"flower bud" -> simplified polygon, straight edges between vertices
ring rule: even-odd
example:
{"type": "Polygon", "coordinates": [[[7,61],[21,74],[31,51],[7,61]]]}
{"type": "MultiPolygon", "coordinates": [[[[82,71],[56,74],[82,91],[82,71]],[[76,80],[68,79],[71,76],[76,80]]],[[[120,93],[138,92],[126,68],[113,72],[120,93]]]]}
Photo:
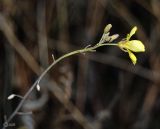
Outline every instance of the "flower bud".
{"type": "Polygon", "coordinates": [[[14,98],[15,96],[15,94],[10,94],[12,95],[9,95],[7,99],[10,100],[14,98]]]}
{"type": "Polygon", "coordinates": [[[109,32],[112,27],[112,26],[113,25],[110,24],[106,25],[106,26],[104,30],[104,32],[105,34],[109,32]]]}

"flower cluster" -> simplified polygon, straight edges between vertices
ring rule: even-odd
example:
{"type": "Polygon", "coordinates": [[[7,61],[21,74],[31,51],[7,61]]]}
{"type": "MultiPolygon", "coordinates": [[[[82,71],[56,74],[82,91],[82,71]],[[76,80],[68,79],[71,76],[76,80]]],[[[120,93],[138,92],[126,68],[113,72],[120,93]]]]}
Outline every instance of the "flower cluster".
{"type": "Polygon", "coordinates": [[[126,39],[121,41],[117,44],[119,48],[125,52],[128,52],[130,58],[134,65],[136,64],[137,60],[137,59],[133,52],[143,52],[145,51],[145,47],[143,43],[139,40],[130,40],[130,38],[134,35],[137,30],[137,29],[136,25],[131,31],[130,34],[127,35],[126,39]]]}

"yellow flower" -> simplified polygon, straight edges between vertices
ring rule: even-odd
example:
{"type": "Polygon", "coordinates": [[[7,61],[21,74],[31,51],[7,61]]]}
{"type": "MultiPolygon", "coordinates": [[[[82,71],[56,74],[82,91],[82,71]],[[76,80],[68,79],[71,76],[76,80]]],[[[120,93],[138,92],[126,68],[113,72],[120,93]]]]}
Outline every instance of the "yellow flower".
{"type": "Polygon", "coordinates": [[[136,26],[134,27],[133,28],[130,33],[130,35],[129,33],[124,41],[120,41],[118,44],[118,47],[123,50],[123,51],[128,52],[130,58],[134,65],[135,63],[136,65],[137,60],[136,56],[131,52],[144,52],[145,51],[145,47],[143,43],[139,40],[130,40],[130,38],[134,35],[137,30],[137,27],[136,26]]]}

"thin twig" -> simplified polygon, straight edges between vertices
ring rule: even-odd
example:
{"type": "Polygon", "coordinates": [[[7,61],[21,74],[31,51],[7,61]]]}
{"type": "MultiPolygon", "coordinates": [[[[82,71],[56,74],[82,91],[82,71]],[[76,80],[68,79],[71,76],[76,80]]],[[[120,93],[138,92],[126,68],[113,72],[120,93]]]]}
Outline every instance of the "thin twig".
{"type": "MultiPolygon", "coordinates": [[[[20,103],[19,104],[11,115],[5,122],[10,123],[10,122],[14,117],[20,109],[24,103],[25,101],[31,93],[36,86],[38,84],[39,84],[42,79],[47,73],[47,72],[51,70],[52,67],[62,60],[73,55],[81,53],[91,52],[97,48],[105,45],[109,45],[107,44],[98,44],[100,45],[96,45],[92,47],[82,49],[71,52],[62,56],[56,60],[51,64],[48,66],[48,67],[39,77],[34,83],[24,96],[20,103]]],[[[3,129],[7,128],[5,127],[1,128],[3,129]]]]}

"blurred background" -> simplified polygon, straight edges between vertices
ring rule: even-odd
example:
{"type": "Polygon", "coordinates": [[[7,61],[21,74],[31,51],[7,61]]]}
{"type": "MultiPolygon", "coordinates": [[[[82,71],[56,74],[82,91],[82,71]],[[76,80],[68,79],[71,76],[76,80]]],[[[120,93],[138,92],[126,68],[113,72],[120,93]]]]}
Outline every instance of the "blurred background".
{"type": "Polygon", "coordinates": [[[41,88],[40,92],[34,90],[22,107],[20,111],[12,121],[9,129],[160,129],[160,34],[160,0],[0,0],[0,127],[1,129],[4,121],[4,116],[9,117],[20,101],[20,98],[13,98],[11,101],[6,98],[11,94],[24,95],[42,72],[53,62],[52,54],[56,59],[62,55],[77,49],[83,48],[90,44],[93,45],[100,41],[105,26],[110,23],[112,24],[111,34],[120,34],[120,37],[115,41],[119,41],[126,36],[134,26],[138,26],[138,30],[132,39],[139,39],[146,45],[146,52],[137,54],[138,60],[137,64],[134,66],[128,57],[128,54],[123,52],[119,48],[110,46],[98,48],[96,53],[89,53],[76,55],[62,61],[58,64],[44,77],[40,83],[41,88]]]}

